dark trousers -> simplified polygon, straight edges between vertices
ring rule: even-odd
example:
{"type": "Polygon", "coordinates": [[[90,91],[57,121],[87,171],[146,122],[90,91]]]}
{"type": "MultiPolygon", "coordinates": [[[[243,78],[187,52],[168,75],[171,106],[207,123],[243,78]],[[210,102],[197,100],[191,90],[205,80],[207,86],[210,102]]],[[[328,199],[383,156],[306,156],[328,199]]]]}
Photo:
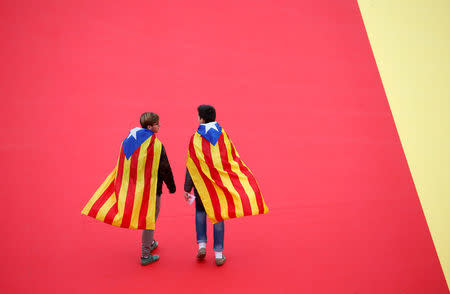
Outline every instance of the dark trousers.
{"type": "MultiPolygon", "coordinates": [[[[142,229],[142,256],[146,256],[150,255],[150,248],[152,243],[154,239],[154,230],[148,230],[144,229],[143,231],[142,229]]],[[[155,223],[157,219],[159,214],[160,209],[161,195],[157,195],[156,199],[155,214],[155,223]]]]}

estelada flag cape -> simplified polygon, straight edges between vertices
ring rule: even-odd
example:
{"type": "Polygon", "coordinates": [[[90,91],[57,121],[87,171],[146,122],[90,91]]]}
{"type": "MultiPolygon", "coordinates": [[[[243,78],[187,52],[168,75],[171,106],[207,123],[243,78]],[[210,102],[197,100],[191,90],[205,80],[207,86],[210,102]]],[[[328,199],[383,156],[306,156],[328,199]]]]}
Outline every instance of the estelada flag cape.
{"type": "Polygon", "coordinates": [[[157,183],[159,163],[162,149],[162,144],[150,130],[141,128],[135,128],[129,132],[129,136],[122,142],[118,161],[114,169],[95,193],[83,209],[81,213],[87,215],[101,221],[118,227],[134,229],[155,229],[155,212],[157,183]]]}
{"type": "Polygon", "coordinates": [[[203,204],[206,212],[210,220],[215,223],[228,219],[252,215],[263,214],[268,212],[268,208],[265,203],[256,180],[249,168],[244,164],[230,139],[224,129],[216,122],[212,122],[207,124],[201,124],[197,132],[192,136],[189,144],[187,160],[187,168],[203,204]]]}

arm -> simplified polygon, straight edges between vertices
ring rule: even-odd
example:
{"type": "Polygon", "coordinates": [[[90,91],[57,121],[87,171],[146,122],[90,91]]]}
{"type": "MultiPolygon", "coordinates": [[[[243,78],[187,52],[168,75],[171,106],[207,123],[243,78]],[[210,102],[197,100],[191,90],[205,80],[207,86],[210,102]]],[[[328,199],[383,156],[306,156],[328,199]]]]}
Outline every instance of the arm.
{"type": "Polygon", "coordinates": [[[193,182],[188,170],[189,169],[186,169],[185,182],[184,187],[184,191],[186,192],[190,192],[192,190],[193,186],[193,182]]]}
{"type": "Polygon", "coordinates": [[[188,200],[189,197],[188,194],[192,189],[194,187],[192,179],[187,168],[186,167],[186,171],[184,187],[185,194],[184,192],[185,200],[188,200]]]}
{"type": "Polygon", "coordinates": [[[170,193],[175,193],[176,189],[176,188],[171,168],[164,146],[162,146],[161,156],[160,159],[160,163],[158,173],[160,177],[166,185],[169,190],[170,193]]]}

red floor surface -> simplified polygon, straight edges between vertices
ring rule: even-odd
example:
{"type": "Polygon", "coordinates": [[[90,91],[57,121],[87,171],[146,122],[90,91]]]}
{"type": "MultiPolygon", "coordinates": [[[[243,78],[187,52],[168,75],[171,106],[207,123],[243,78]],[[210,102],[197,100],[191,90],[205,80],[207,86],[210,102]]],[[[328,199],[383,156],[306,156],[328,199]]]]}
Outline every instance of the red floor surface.
{"type": "Polygon", "coordinates": [[[1,103],[1,204],[0,284],[2,293],[394,293],[449,293],[400,143],[356,2],[347,0],[287,1],[50,1],[10,1],[0,3],[1,69],[0,83],[1,103]],[[195,262],[194,208],[184,202],[182,194],[188,138],[197,128],[196,106],[201,103],[216,105],[219,121],[229,133],[242,157],[258,179],[270,212],[266,215],[226,221],[225,253],[228,259],[223,268],[213,265],[212,243],[205,263],[195,262]],[[81,209],[114,166],[120,143],[144,111],[154,111],[161,115],[160,138],[165,145],[175,173],[178,191],[174,196],[163,195],[161,213],[157,225],[160,261],[147,267],[139,266],[140,232],[116,228],[80,215],[81,209]]]}

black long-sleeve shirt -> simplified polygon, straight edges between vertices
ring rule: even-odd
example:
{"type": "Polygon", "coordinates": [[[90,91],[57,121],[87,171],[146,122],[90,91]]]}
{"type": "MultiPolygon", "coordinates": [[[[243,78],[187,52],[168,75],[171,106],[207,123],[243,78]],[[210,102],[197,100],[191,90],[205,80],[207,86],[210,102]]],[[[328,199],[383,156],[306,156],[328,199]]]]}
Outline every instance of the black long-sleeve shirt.
{"type": "Polygon", "coordinates": [[[162,186],[163,182],[165,183],[170,193],[174,193],[176,192],[176,188],[171,168],[164,146],[162,146],[161,154],[158,172],[157,192],[157,196],[162,194],[162,186]]]}
{"type": "Polygon", "coordinates": [[[185,181],[184,186],[184,190],[185,192],[189,192],[193,189],[191,188],[195,188],[194,184],[193,183],[192,179],[189,173],[188,169],[186,169],[185,181]]]}

